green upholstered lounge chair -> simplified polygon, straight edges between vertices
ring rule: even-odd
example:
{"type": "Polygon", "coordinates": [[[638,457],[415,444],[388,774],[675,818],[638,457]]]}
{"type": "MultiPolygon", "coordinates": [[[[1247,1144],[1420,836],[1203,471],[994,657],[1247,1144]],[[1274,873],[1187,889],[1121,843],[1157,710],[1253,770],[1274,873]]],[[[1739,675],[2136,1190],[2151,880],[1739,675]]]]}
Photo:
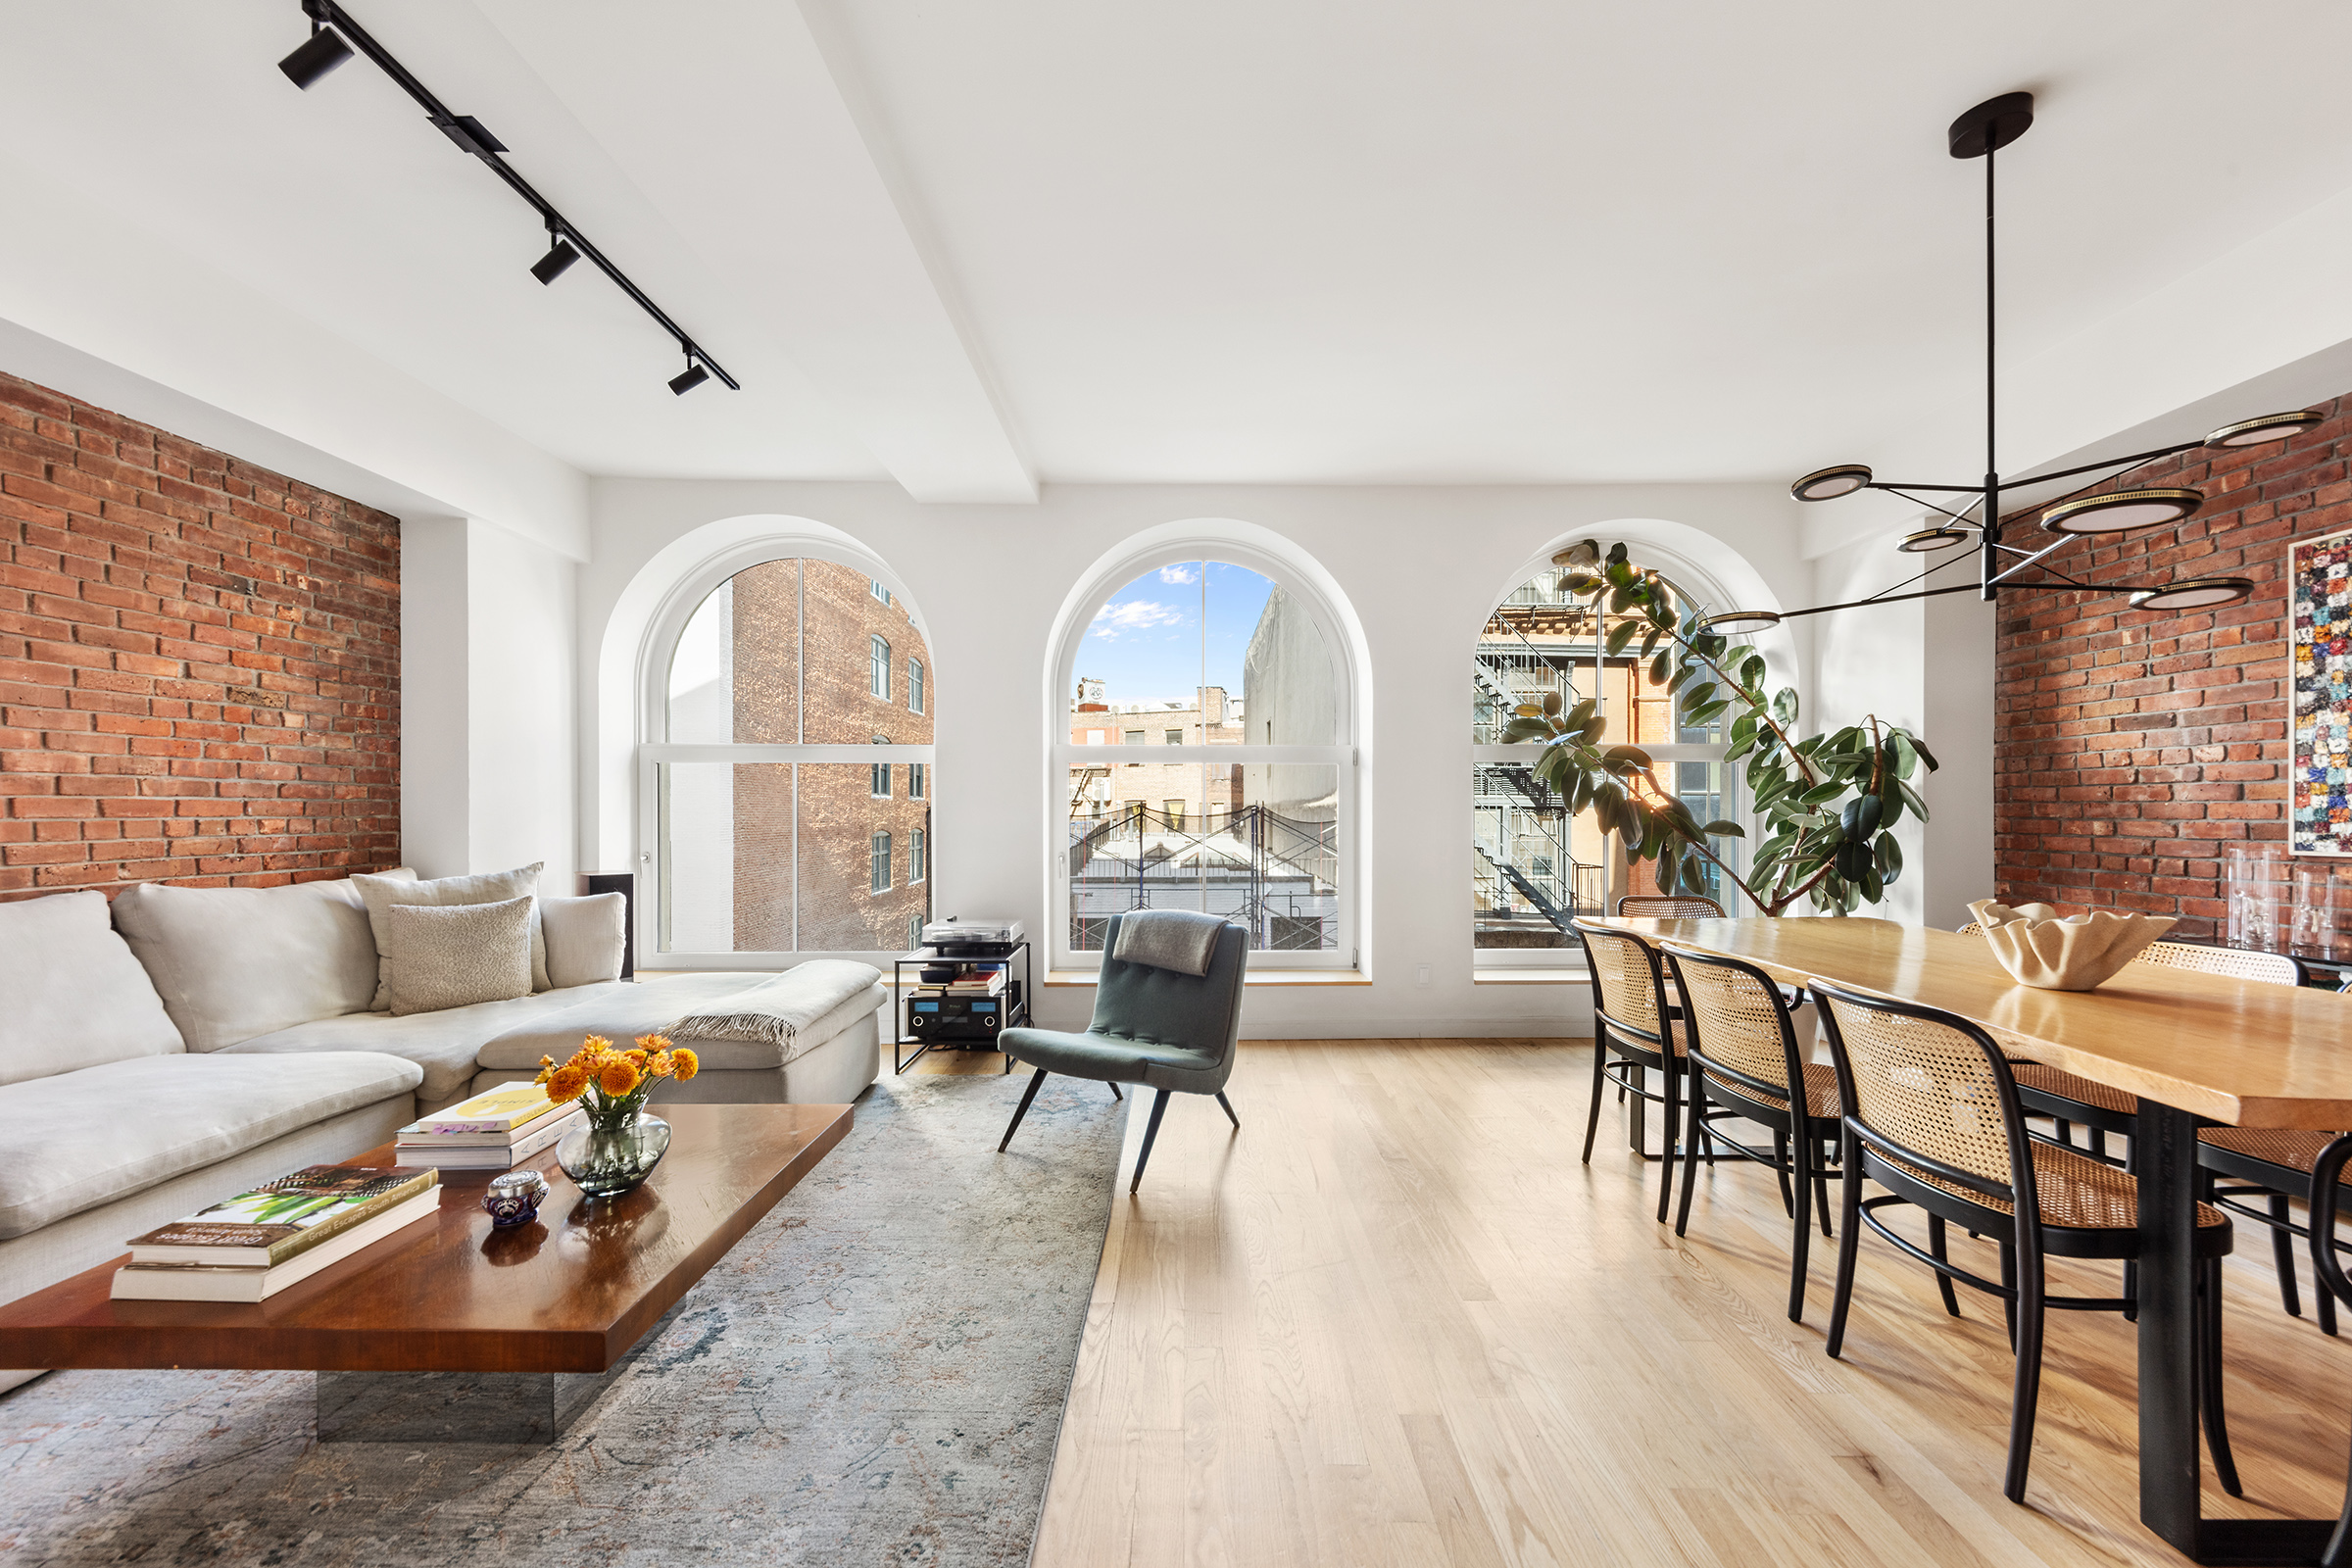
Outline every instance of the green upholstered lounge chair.
{"type": "Polygon", "coordinates": [[[1004,1152],[1049,1072],[1106,1083],[1148,1086],[1157,1091],[1129,1192],[1138,1188],[1171,1092],[1213,1095],[1238,1131],[1239,1121],[1223,1091],[1235,1061],[1249,933],[1230,923],[1217,930],[1206,973],[1200,976],[1117,958],[1123,914],[1109,919],[1092,1020],[1083,1034],[1023,1027],[1005,1030],[998,1042],[1003,1053],[1037,1069],[999,1147],[1004,1152]]]}

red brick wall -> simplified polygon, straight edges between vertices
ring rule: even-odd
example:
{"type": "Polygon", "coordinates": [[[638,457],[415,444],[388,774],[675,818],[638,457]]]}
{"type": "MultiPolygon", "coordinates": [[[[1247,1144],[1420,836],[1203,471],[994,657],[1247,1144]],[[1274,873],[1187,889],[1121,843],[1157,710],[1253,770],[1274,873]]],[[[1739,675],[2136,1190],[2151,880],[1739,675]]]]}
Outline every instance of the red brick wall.
{"type": "MultiPolygon", "coordinates": [[[[1995,785],[1996,895],[2006,902],[2044,901],[2071,912],[2099,906],[2179,916],[2179,936],[2215,941],[2222,935],[2221,849],[2232,841],[2285,839],[2289,751],[2288,556],[2290,541],[2352,527],[2352,400],[2337,399],[2323,424],[2289,442],[2226,453],[2200,449],[2131,471],[2104,488],[2180,484],[2203,490],[2206,505],[2183,525],[2075,545],[2051,564],[2083,581],[2142,584],[2188,576],[2238,575],[2257,583],[2251,600],[2214,612],[2170,617],[2132,612],[2121,596],[2040,591],[2003,595],[1997,626],[1995,785]]],[[[2017,534],[2038,537],[2037,512],[2022,514],[2017,534]]]]}
{"type": "Polygon", "coordinates": [[[396,518],[17,378],[0,373],[0,898],[162,879],[204,885],[268,885],[389,867],[399,854],[399,522],[396,518]]]}

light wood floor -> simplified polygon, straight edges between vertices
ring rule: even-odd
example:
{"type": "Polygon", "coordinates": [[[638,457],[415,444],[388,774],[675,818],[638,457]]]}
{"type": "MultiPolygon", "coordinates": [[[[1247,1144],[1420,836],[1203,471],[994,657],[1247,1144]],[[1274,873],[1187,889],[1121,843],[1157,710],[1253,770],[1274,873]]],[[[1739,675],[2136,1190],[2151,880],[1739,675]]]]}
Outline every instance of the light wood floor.
{"type": "MultiPolygon", "coordinates": [[[[1118,1198],[1033,1561],[1042,1568],[1144,1564],[2065,1564],[2180,1562],[2137,1524],[2132,1328],[2109,1314],[2054,1314],[2029,1505],[1999,1494],[2011,1366],[1995,1300],[1964,1298],[1965,1322],[1945,1318],[1926,1273],[1865,1235],[1856,1311],[1842,1364],[1822,1354],[1833,1253],[1818,1242],[1806,1323],[1785,1319],[1787,1233],[1769,1172],[1728,1165],[1703,1178],[1687,1242],[1652,1222],[1657,1169],[1628,1155],[1621,1108],[1608,1104],[1593,1164],[1578,1163],[1591,1056],[1578,1043],[1396,1042],[1248,1043],[1231,1087],[1241,1134],[1204,1099],[1172,1102],[1140,1198],[1118,1198]]],[[[2352,1348],[2278,1311],[2266,1239],[2242,1233],[2230,1277],[2229,1392],[2245,1503],[2207,1484],[2207,1512],[2335,1513],[2352,1425],[2352,1348]]],[[[2056,1288],[2112,1295],[2087,1272],[2055,1280],[2056,1288]]],[[[1129,1167],[1145,1118],[1131,1118],[1129,1167]]]]}

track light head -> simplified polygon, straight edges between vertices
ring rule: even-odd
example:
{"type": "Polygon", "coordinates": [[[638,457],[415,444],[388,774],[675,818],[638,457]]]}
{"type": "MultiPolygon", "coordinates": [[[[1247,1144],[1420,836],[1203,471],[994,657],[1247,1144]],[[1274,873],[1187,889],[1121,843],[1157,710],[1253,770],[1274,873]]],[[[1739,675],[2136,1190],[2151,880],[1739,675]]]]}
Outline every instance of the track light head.
{"type": "Polygon", "coordinates": [[[681,396],[697,387],[709,378],[709,371],[703,365],[690,359],[686,370],[668,380],[667,385],[674,395],[681,396]]]}
{"type": "Polygon", "coordinates": [[[353,56],[353,50],[335,30],[318,25],[310,38],[278,62],[278,68],[298,88],[306,90],[353,56]]]}
{"type": "Polygon", "coordinates": [[[1790,485],[1793,499],[1804,502],[1819,502],[1851,494],[1871,484],[1874,475],[1868,466],[1859,465],[1839,465],[1809,472],[1790,485]]]}
{"type": "Polygon", "coordinates": [[[579,253],[565,238],[556,236],[548,253],[529,269],[535,278],[544,285],[550,284],[579,259],[579,253]]]}
{"type": "Polygon", "coordinates": [[[2129,597],[2133,610],[2157,612],[2181,612],[2237,603],[2251,597],[2254,585],[2250,580],[2239,577],[2202,577],[2177,580],[2160,588],[2134,591],[2129,597]]]}
{"type": "Polygon", "coordinates": [[[1968,543],[1970,536],[1967,530],[1957,526],[1947,524],[1922,528],[1906,535],[1896,545],[1899,552],[1914,554],[1933,553],[1968,543]]]}
{"type": "Polygon", "coordinates": [[[2062,503],[2048,509],[2042,515],[2043,529],[2060,533],[2114,533],[2174,523],[2192,515],[2203,504],[2202,492],[2182,487],[2150,487],[2110,492],[2062,503]]]}

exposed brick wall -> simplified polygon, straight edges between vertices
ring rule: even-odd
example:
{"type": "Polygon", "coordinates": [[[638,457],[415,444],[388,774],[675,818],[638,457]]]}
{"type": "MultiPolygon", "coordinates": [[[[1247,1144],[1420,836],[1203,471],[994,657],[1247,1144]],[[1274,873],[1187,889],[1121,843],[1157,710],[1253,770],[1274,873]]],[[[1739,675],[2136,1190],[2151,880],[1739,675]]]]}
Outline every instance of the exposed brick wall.
{"type": "Polygon", "coordinates": [[[2251,600],[2214,612],[2171,617],[2132,612],[2121,596],[2040,591],[2003,595],[1997,627],[1996,895],[2006,902],[2044,901],[2071,912],[2097,906],[2179,916],[2178,936],[2216,941],[2224,932],[2221,854],[2229,842],[2286,838],[2290,693],[2287,584],[2291,541],[2352,527],[2352,400],[2336,399],[2324,423],[2290,442],[2226,453],[2201,449],[2131,471],[2103,488],[2184,484],[2204,491],[2205,507],[2182,525],[2074,546],[2051,564],[2088,582],[2154,583],[2184,576],[2236,575],[2256,582],[2251,600]]]}
{"type": "Polygon", "coordinates": [[[396,864],[399,848],[399,527],[397,518],[14,377],[0,373],[0,900],[85,886],[110,893],[138,880],[263,886],[396,864]]]}

